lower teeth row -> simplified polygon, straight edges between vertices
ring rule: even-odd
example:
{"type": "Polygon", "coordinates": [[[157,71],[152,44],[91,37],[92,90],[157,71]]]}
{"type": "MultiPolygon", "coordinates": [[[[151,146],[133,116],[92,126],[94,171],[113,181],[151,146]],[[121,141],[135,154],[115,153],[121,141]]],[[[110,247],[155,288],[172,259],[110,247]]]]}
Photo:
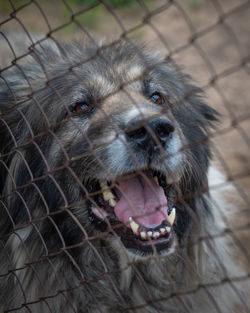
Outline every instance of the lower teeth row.
{"type": "Polygon", "coordinates": [[[102,194],[105,201],[109,201],[108,202],[111,207],[115,207],[115,206],[117,203],[115,199],[115,195],[112,192],[108,187],[107,183],[103,181],[101,182],[100,183],[102,190],[102,194]]]}
{"type": "Polygon", "coordinates": [[[170,233],[171,229],[171,227],[169,226],[162,227],[157,231],[139,231],[139,229],[140,225],[135,222],[132,217],[129,218],[130,226],[130,227],[134,234],[138,235],[139,236],[143,239],[145,240],[148,239],[157,239],[161,236],[170,233]]]}
{"type": "Polygon", "coordinates": [[[169,227],[162,227],[161,229],[160,227],[160,232],[158,231],[146,231],[148,232],[144,231],[140,232],[139,235],[141,238],[145,240],[146,239],[157,239],[161,236],[166,234],[170,232],[171,228],[169,227]]]}

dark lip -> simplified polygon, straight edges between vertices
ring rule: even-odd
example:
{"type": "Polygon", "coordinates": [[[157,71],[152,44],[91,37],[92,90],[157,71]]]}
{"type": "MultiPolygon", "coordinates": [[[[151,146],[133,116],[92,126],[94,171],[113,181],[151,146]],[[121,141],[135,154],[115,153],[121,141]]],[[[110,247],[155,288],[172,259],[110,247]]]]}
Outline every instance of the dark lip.
{"type": "Polygon", "coordinates": [[[136,238],[132,239],[126,237],[120,236],[121,240],[126,248],[128,249],[132,249],[132,253],[133,252],[137,250],[144,252],[151,253],[153,253],[155,249],[158,252],[171,248],[171,247],[173,243],[173,231],[171,231],[168,236],[160,237],[159,239],[155,240],[146,240],[144,241],[136,238]]]}

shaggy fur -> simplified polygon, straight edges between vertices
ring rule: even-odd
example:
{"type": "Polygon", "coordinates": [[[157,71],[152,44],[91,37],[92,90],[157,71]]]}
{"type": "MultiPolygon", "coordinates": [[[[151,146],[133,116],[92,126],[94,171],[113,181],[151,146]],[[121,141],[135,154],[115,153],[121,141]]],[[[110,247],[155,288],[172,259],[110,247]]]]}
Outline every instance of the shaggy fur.
{"type": "MultiPolygon", "coordinates": [[[[202,101],[202,91],[190,84],[190,78],[177,69],[175,65],[132,43],[117,43],[107,47],[98,47],[93,44],[54,45],[45,43],[34,47],[29,55],[19,60],[16,65],[1,73],[0,86],[0,169],[1,173],[0,190],[0,244],[0,301],[1,311],[44,313],[85,313],[138,312],[143,313],[204,312],[231,312],[237,295],[227,282],[223,280],[234,268],[227,254],[223,239],[209,237],[219,232],[218,221],[214,216],[214,207],[209,198],[209,188],[207,176],[211,154],[207,136],[209,130],[217,119],[217,113],[202,101]],[[177,216],[173,231],[173,244],[159,250],[145,251],[138,246],[127,247],[109,223],[93,217],[92,202],[98,201],[98,180],[112,181],[127,173],[144,172],[149,166],[166,175],[177,216]],[[161,119],[172,125],[173,133],[164,145],[152,134],[153,126],[145,122],[161,119]],[[133,121],[145,123],[139,129],[150,133],[149,145],[140,148],[133,141],[137,138],[129,127],[134,126],[133,121]],[[164,104],[152,103],[152,96],[156,91],[166,99],[164,104]]],[[[223,203],[216,203],[222,211],[223,203]]]]}

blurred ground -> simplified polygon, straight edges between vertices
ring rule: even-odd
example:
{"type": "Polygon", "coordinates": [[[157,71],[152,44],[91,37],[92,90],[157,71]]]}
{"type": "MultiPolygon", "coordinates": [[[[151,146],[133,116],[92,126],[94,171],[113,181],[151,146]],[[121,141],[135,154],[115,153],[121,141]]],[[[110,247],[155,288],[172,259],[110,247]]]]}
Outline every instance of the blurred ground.
{"type": "MultiPolygon", "coordinates": [[[[40,5],[31,4],[18,11],[15,18],[1,25],[2,30],[24,32],[23,26],[30,32],[43,34],[55,29],[58,30],[52,33],[53,37],[70,41],[74,38],[86,37],[89,33],[95,38],[101,38],[105,36],[108,40],[115,40],[126,31],[128,37],[147,42],[153,50],[160,50],[162,55],[169,55],[189,73],[193,76],[197,84],[205,89],[207,102],[219,111],[222,115],[222,122],[212,136],[215,144],[215,158],[217,165],[225,174],[228,180],[235,184],[237,192],[230,196],[230,201],[237,203],[237,210],[232,210],[232,219],[228,226],[243,229],[234,233],[248,253],[247,257],[237,257],[244,267],[249,271],[249,265],[250,255],[247,248],[250,243],[250,191],[250,67],[250,39],[249,35],[250,25],[250,8],[249,1],[237,0],[223,0],[203,1],[193,0],[175,1],[171,4],[167,1],[157,0],[149,2],[138,1],[132,6],[115,9],[112,15],[103,4],[94,9],[94,13],[89,17],[83,12],[75,15],[73,25],[70,21],[71,15],[86,7],[80,5],[72,10],[63,5],[61,1],[36,1],[40,5]],[[142,18],[147,14],[147,10],[153,13],[147,19],[142,22],[142,18]],[[193,34],[197,34],[197,38],[190,45],[190,39],[193,34]],[[218,22],[222,16],[221,23],[218,22]]],[[[7,12],[0,12],[0,23],[8,18],[7,12]]]]}

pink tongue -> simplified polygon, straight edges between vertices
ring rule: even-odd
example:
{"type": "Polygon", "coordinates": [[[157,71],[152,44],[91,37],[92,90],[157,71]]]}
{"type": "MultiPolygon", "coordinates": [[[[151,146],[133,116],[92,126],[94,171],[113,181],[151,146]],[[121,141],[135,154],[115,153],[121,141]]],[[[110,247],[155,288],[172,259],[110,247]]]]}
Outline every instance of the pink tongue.
{"type": "Polygon", "coordinates": [[[147,227],[155,227],[161,224],[166,219],[167,215],[167,200],[162,187],[158,186],[154,180],[152,176],[146,175],[146,177],[141,176],[137,176],[126,180],[119,180],[119,191],[117,188],[117,194],[119,194],[119,200],[116,205],[114,210],[117,218],[129,227],[129,217],[133,217],[136,222],[142,224],[147,227]]]}

